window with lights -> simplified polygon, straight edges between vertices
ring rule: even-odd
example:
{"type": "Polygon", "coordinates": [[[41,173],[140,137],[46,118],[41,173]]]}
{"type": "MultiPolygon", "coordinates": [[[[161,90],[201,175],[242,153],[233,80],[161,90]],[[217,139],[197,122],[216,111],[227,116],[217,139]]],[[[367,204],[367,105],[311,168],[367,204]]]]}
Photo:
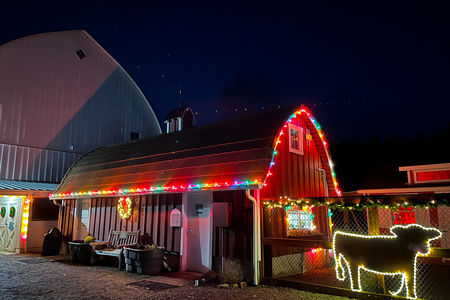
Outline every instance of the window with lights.
{"type": "Polygon", "coordinates": [[[291,207],[286,207],[286,219],[287,223],[288,223],[286,227],[288,232],[287,233],[287,237],[297,237],[315,235],[319,234],[314,223],[314,216],[310,207],[302,207],[295,206],[291,207]]]}

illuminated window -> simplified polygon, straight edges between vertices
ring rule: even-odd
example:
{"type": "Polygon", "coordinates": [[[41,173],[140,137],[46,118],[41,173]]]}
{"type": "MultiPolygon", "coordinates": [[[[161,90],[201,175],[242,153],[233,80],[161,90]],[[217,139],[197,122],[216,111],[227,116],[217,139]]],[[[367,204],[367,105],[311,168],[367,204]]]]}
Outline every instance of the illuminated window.
{"type": "Polygon", "coordinates": [[[309,211],[301,211],[300,214],[300,228],[302,229],[311,230],[312,228],[312,221],[311,212],[309,211]]]}
{"type": "Polygon", "coordinates": [[[303,128],[300,127],[293,124],[289,123],[289,151],[298,154],[303,155],[303,128]]]}
{"type": "Polygon", "coordinates": [[[287,232],[287,237],[298,237],[314,235],[318,234],[316,228],[313,223],[313,216],[312,211],[310,207],[303,207],[293,206],[291,207],[286,207],[287,232]]]}
{"type": "Polygon", "coordinates": [[[297,210],[290,210],[289,212],[288,210],[288,215],[289,229],[298,229],[300,228],[299,223],[299,211],[297,210]]]}

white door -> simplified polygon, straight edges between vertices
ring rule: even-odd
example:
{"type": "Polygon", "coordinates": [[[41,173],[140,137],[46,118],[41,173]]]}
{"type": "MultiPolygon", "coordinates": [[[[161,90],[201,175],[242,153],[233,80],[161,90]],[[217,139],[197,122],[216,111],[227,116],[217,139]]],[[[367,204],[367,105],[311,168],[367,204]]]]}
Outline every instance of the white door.
{"type": "Polygon", "coordinates": [[[77,199],[75,218],[74,222],[73,237],[74,240],[79,239],[83,239],[87,236],[89,235],[89,228],[90,208],[90,204],[91,200],[89,199],[77,199]]]}
{"type": "Polygon", "coordinates": [[[3,207],[4,214],[3,218],[0,213],[0,250],[15,252],[19,246],[18,244],[20,232],[21,202],[22,199],[18,197],[10,197],[4,196],[0,198],[0,211],[3,207]],[[11,207],[14,211],[14,214],[10,217],[11,207]]]}
{"type": "Polygon", "coordinates": [[[212,259],[212,193],[193,193],[188,195],[187,200],[186,211],[187,223],[185,236],[186,250],[187,254],[186,263],[186,271],[204,272],[211,269],[212,259]]]}

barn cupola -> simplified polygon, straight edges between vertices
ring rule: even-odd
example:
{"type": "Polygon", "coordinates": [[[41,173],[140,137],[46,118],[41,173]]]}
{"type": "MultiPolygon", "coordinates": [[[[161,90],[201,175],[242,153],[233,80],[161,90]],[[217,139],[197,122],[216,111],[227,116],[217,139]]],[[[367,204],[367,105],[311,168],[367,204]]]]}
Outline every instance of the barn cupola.
{"type": "Polygon", "coordinates": [[[196,124],[196,120],[193,112],[191,108],[183,105],[174,110],[170,111],[166,117],[164,122],[166,125],[166,133],[184,130],[185,129],[193,128],[196,124]]]}

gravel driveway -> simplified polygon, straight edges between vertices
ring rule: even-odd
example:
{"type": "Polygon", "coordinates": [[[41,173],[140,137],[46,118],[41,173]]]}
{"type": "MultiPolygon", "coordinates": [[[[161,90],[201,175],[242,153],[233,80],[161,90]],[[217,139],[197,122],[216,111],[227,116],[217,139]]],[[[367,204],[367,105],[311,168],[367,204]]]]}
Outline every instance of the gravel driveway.
{"type": "Polygon", "coordinates": [[[162,276],[146,276],[119,270],[113,267],[99,266],[94,267],[75,264],[65,261],[52,261],[48,259],[23,255],[0,255],[0,299],[166,299],[268,299],[272,300],[287,299],[348,299],[340,297],[305,292],[287,288],[281,288],[265,286],[251,287],[243,289],[224,289],[213,286],[207,286],[197,287],[186,281],[162,276]],[[158,291],[153,291],[127,284],[144,280],[177,285],[177,287],[158,291]]]}

